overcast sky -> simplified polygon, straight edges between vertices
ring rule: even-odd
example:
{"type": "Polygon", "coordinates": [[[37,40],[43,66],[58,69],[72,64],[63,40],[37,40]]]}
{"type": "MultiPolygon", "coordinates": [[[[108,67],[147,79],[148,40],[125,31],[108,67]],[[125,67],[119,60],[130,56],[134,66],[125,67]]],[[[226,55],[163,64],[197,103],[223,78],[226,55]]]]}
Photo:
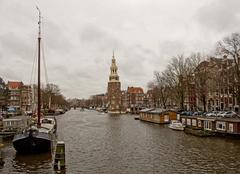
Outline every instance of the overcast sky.
{"type": "Polygon", "coordinates": [[[200,52],[204,54],[212,54],[217,41],[234,32],[240,32],[240,0],[234,0],[115,0],[43,0],[39,1],[29,0],[0,0],[0,75],[6,82],[9,80],[17,80],[22,81],[27,84],[30,83],[32,66],[36,51],[37,37],[37,26],[38,14],[35,6],[38,5],[42,12],[43,20],[43,36],[44,46],[49,82],[59,85],[63,94],[67,97],[87,98],[91,95],[106,92],[112,55],[112,50],[115,50],[115,55],[119,71],[118,70],[123,90],[130,86],[142,86],[146,92],[147,83],[153,79],[153,70],[162,71],[166,66],[172,57],[182,53],[186,55],[192,52],[200,52]]]}

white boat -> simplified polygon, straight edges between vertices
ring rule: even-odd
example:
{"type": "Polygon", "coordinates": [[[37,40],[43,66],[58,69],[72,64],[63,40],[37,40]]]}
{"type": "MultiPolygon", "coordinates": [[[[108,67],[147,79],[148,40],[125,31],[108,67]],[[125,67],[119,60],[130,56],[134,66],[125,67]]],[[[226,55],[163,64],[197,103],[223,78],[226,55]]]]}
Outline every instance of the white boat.
{"type": "Polygon", "coordinates": [[[174,130],[179,130],[183,131],[185,127],[182,123],[177,120],[172,120],[169,126],[169,128],[173,129],[174,130]]]}
{"type": "Polygon", "coordinates": [[[41,127],[43,130],[43,132],[49,133],[51,134],[56,133],[57,126],[57,122],[55,118],[56,117],[45,117],[41,119],[41,127]]]}

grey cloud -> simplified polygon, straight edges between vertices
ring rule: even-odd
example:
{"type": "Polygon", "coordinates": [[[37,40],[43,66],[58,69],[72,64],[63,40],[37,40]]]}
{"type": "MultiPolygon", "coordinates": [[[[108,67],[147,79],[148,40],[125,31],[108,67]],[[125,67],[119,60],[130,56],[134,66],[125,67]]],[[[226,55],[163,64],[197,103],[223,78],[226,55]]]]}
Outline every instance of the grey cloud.
{"type": "Polygon", "coordinates": [[[216,0],[211,3],[199,9],[196,15],[197,20],[198,18],[199,23],[205,27],[209,30],[225,32],[230,32],[234,30],[239,30],[240,24],[240,1],[236,0],[216,0]]]}
{"type": "Polygon", "coordinates": [[[25,60],[33,57],[33,47],[28,43],[30,42],[23,42],[24,38],[15,34],[16,33],[7,33],[3,35],[0,35],[0,41],[1,49],[0,47],[1,52],[9,56],[8,54],[10,54],[13,56],[21,57],[22,59],[26,59],[25,60]]]}
{"type": "Polygon", "coordinates": [[[167,55],[171,57],[176,55],[184,53],[185,49],[184,51],[185,46],[184,43],[185,45],[184,41],[180,41],[176,40],[174,41],[166,41],[159,44],[159,50],[162,56],[163,55],[167,55]]]}
{"type": "Polygon", "coordinates": [[[81,43],[85,46],[91,47],[99,50],[100,51],[104,51],[114,49],[121,47],[122,44],[114,35],[100,27],[92,24],[88,24],[81,30],[80,35],[80,43],[81,43]]]}
{"type": "MultiPolygon", "coordinates": [[[[71,41],[71,37],[68,37],[67,34],[66,29],[64,25],[58,24],[56,22],[45,19],[44,23],[43,24],[44,28],[43,39],[44,43],[48,50],[56,52],[56,54],[68,54],[71,50],[73,48],[73,44],[71,41]]],[[[73,38],[75,37],[73,36],[72,36],[73,38]]]]}
{"type": "MultiPolygon", "coordinates": [[[[148,81],[152,80],[154,70],[163,70],[166,66],[171,57],[182,53],[187,54],[193,51],[203,50],[207,52],[213,45],[218,40],[225,34],[239,29],[239,2],[231,0],[226,1],[220,0],[207,0],[197,1],[185,0],[157,1],[151,2],[147,0],[129,1],[130,0],[113,1],[109,0],[97,1],[68,1],[60,0],[56,1],[40,0],[38,6],[42,9],[43,19],[43,38],[49,78],[50,82],[59,85],[63,92],[68,97],[87,97],[94,94],[106,92],[112,54],[112,50],[115,50],[115,55],[119,69],[120,78],[123,90],[128,86],[140,86],[145,87],[148,81]]],[[[0,59],[1,63],[0,74],[4,79],[11,80],[21,80],[28,84],[36,44],[38,15],[35,7],[36,3],[31,0],[25,0],[24,2],[17,0],[0,0],[0,19],[1,23],[0,32],[0,59]]]]}

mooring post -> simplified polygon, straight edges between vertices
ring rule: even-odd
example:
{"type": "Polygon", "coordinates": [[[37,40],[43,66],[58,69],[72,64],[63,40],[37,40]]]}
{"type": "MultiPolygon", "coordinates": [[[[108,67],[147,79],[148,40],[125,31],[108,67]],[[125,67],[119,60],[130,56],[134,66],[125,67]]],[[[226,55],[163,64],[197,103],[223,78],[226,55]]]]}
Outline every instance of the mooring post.
{"type": "Polygon", "coordinates": [[[58,170],[62,170],[65,169],[65,145],[64,141],[58,141],[56,147],[55,151],[54,164],[54,169],[58,170]]]}

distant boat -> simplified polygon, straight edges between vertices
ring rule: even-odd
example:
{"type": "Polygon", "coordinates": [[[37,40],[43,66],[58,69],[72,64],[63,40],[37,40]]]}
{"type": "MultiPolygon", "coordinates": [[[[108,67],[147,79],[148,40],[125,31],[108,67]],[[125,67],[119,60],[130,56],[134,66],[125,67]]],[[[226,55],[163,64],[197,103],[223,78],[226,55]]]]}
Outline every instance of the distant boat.
{"type": "Polygon", "coordinates": [[[134,118],[135,120],[139,120],[139,116],[135,116],[134,118]]]}
{"type": "Polygon", "coordinates": [[[37,124],[34,124],[27,128],[22,131],[22,132],[15,135],[12,141],[15,149],[18,153],[31,153],[29,154],[36,153],[41,153],[50,151],[51,149],[53,134],[56,130],[56,120],[53,118],[42,118],[41,120],[41,92],[40,85],[41,87],[40,72],[40,62],[41,35],[41,19],[40,10],[37,8],[39,12],[39,19],[38,23],[39,27],[38,38],[38,95],[37,116],[37,124]]]}
{"type": "Polygon", "coordinates": [[[174,130],[178,130],[183,131],[185,127],[180,121],[176,120],[172,120],[170,124],[169,123],[169,128],[173,129],[174,130]]]}

